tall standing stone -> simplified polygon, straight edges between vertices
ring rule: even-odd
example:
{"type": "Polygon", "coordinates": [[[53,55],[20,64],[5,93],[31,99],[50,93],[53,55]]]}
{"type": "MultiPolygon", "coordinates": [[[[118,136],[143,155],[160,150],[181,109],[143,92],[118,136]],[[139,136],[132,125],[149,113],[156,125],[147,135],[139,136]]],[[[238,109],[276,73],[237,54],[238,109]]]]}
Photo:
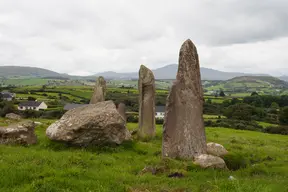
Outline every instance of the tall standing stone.
{"type": "Polygon", "coordinates": [[[99,76],[96,81],[96,82],[93,95],[92,96],[90,102],[90,104],[95,104],[99,102],[105,101],[106,91],[106,83],[105,79],[101,76],[99,76]]]}
{"type": "Polygon", "coordinates": [[[138,134],[140,138],[150,138],[154,136],[155,134],[155,79],[152,71],[143,65],[141,65],[139,72],[138,88],[139,92],[139,125],[138,134]]]}
{"type": "Polygon", "coordinates": [[[163,131],[162,156],[165,157],[175,158],[192,159],[198,155],[202,154],[206,154],[206,138],[203,117],[203,95],[201,81],[199,62],[197,50],[195,46],[189,38],[183,44],[180,50],[178,71],[175,83],[172,86],[166,102],[166,111],[164,120],[163,131]]]}
{"type": "Polygon", "coordinates": [[[124,120],[126,124],[126,113],[125,115],[126,111],[126,107],[124,103],[119,103],[117,107],[117,110],[118,112],[124,120]]]}

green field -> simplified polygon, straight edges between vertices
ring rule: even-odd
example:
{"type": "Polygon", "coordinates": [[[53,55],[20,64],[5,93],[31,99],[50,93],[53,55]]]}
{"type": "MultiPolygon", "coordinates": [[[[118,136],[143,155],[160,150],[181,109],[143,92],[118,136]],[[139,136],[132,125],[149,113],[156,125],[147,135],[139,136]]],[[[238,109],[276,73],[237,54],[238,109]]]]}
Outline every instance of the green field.
{"type": "MultiPolygon", "coordinates": [[[[161,160],[161,126],[157,126],[157,135],[155,139],[149,142],[132,141],[124,143],[117,147],[107,147],[101,148],[93,147],[84,149],[69,147],[63,144],[51,142],[45,136],[45,129],[53,121],[49,120],[38,120],[45,123],[35,129],[39,140],[37,145],[27,147],[11,146],[0,146],[0,191],[6,192],[39,192],[45,191],[54,192],[62,191],[93,192],[121,192],[125,191],[144,192],[165,191],[182,192],[186,191],[221,192],[233,191],[240,192],[284,192],[288,190],[287,182],[288,178],[288,137],[281,135],[273,135],[255,132],[235,130],[224,128],[207,128],[207,140],[223,144],[230,153],[225,159],[228,167],[238,169],[234,171],[206,170],[198,168],[190,161],[170,160],[172,159],[161,160]],[[148,165],[166,169],[153,176],[151,173],[139,174],[144,167],[148,165]],[[180,172],[184,174],[184,178],[170,178],[166,176],[175,172],[180,172]],[[229,176],[233,176],[237,180],[228,180],[229,176]]],[[[129,129],[135,129],[138,124],[128,124],[129,129]]]]}

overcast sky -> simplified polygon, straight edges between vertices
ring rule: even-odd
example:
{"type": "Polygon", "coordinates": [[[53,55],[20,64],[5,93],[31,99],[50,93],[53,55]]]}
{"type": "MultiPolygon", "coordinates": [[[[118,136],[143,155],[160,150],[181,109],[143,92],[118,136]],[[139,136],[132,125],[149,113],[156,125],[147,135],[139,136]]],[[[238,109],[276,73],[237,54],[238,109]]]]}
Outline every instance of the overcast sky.
{"type": "Polygon", "coordinates": [[[211,68],[226,71],[258,73],[267,73],[275,75],[288,74],[288,0],[282,0],[134,0],[0,0],[0,66],[7,65],[29,66],[40,67],[63,73],[82,75],[106,71],[128,72],[138,70],[141,63],[153,69],[178,62],[178,53],[181,45],[188,37],[194,42],[198,49],[201,67],[211,68]]]}

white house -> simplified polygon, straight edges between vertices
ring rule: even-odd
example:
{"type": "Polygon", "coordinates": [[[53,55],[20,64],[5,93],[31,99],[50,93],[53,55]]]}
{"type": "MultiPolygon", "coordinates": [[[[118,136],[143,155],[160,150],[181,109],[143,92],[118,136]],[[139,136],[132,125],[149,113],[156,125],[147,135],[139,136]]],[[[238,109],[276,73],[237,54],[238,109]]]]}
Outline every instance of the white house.
{"type": "Polygon", "coordinates": [[[165,106],[156,106],[155,109],[155,118],[162,118],[163,120],[165,113],[165,106]]]}
{"type": "Polygon", "coordinates": [[[18,105],[18,110],[35,110],[37,111],[47,109],[48,107],[44,102],[32,101],[25,101],[27,102],[23,102],[18,105]]]}

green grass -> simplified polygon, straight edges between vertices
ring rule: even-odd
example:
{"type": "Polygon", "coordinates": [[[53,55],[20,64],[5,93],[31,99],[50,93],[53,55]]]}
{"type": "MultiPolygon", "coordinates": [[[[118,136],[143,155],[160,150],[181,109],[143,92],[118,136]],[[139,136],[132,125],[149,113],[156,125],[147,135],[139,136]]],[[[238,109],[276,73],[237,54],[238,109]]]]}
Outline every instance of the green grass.
{"type": "Polygon", "coordinates": [[[48,83],[48,79],[34,78],[30,78],[28,79],[12,79],[4,80],[3,83],[7,85],[26,86],[39,85],[44,85],[48,83]]]}
{"type": "Polygon", "coordinates": [[[272,126],[277,126],[277,124],[273,124],[264,122],[258,122],[258,124],[264,127],[264,128],[272,126]]]}
{"type": "MultiPolygon", "coordinates": [[[[169,160],[161,161],[161,126],[157,126],[157,135],[155,139],[149,142],[132,141],[124,143],[117,147],[110,147],[100,148],[94,147],[84,149],[66,146],[66,145],[49,141],[45,136],[45,128],[54,121],[48,120],[36,120],[43,122],[36,129],[39,141],[37,145],[27,147],[13,146],[0,146],[0,192],[35,191],[39,192],[78,191],[120,192],[127,191],[165,191],[185,191],[222,192],[230,191],[243,192],[268,192],[272,191],[283,192],[288,190],[287,182],[288,164],[288,140],[287,136],[266,134],[255,132],[235,130],[224,128],[207,128],[207,140],[223,144],[230,153],[229,163],[236,157],[243,161],[247,167],[234,171],[206,170],[195,167],[190,161],[169,160]],[[169,169],[163,173],[153,175],[149,173],[142,175],[137,174],[147,165],[156,166],[165,166],[169,169]],[[185,178],[168,178],[167,175],[176,171],[183,173],[185,178]],[[227,179],[230,175],[236,178],[234,182],[227,179]]],[[[135,129],[138,124],[128,124],[129,129],[135,129]]]]}

